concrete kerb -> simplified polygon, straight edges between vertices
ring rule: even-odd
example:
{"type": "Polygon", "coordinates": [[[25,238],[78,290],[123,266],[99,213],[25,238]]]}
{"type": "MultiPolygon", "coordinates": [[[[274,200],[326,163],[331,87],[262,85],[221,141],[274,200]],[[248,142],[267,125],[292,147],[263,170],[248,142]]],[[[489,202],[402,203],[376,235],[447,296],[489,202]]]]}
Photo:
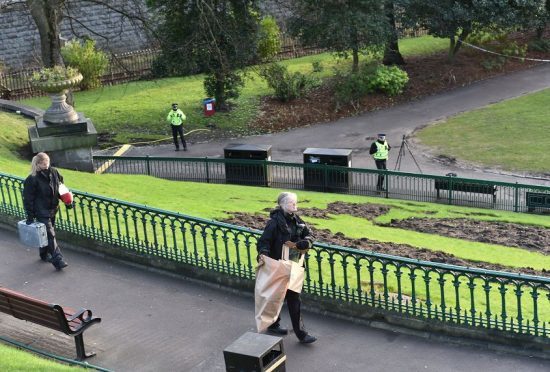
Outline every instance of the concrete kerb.
{"type": "MultiPolygon", "coordinates": [[[[550,342],[546,338],[524,335],[512,335],[495,330],[481,329],[468,326],[455,325],[434,320],[426,321],[393,312],[304,293],[303,297],[303,310],[323,315],[398,333],[461,345],[473,345],[489,350],[550,360],[550,342]]],[[[241,296],[252,298],[254,291],[254,281],[250,279],[240,278],[198,267],[161,258],[156,256],[140,254],[116,246],[62,231],[58,231],[58,239],[63,242],[63,248],[89,254],[148,271],[194,282],[241,296]]],[[[20,218],[0,213],[0,227],[15,232],[17,222],[20,218]]]]}
{"type": "Polygon", "coordinates": [[[0,110],[6,111],[17,112],[26,117],[33,119],[35,119],[44,115],[45,111],[41,109],[25,105],[15,102],[7,100],[0,99],[0,110]]]}

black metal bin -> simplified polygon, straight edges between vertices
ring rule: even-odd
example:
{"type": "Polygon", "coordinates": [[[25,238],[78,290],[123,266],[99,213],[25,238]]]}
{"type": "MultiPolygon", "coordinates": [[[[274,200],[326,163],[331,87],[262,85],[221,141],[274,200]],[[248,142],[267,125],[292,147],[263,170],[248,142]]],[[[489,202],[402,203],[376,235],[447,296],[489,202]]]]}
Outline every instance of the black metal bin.
{"type": "Polygon", "coordinates": [[[226,368],[226,371],[237,372],[245,371],[249,372],[276,371],[282,372],[286,371],[286,356],[284,352],[283,341],[281,337],[271,336],[270,335],[247,332],[240,337],[230,345],[223,351],[226,368]]]}
{"type": "Polygon", "coordinates": [[[303,153],[304,167],[304,189],[325,192],[345,192],[349,191],[350,179],[350,172],[346,169],[339,169],[332,167],[327,167],[325,165],[350,168],[352,160],[352,149],[308,148],[307,148],[303,153]]]}
{"type": "Polygon", "coordinates": [[[245,161],[240,162],[239,160],[246,160],[271,161],[271,145],[234,144],[231,144],[224,148],[224,158],[236,160],[235,162],[229,161],[225,163],[225,167],[226,183],[235,184],[259,186],[269,186],[271,177],[269,167],[264,163],[249,163],[245,161]]]}

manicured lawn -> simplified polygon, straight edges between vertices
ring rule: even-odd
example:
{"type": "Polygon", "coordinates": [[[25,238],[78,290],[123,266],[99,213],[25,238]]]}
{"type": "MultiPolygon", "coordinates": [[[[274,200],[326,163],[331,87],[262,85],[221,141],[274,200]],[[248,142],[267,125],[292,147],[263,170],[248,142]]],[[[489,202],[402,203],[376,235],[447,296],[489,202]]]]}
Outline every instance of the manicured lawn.
{"type": "Polygon", "coordinates": [[[430,126],[418,132],[417,136],[424,145],[434,148],[437,153],[489,167],[494,167],[510,170],[544,173],[550,173],[550,136],[548,130],[550,126],[550,88],[543,91],[492,105],[454,117],[445,122],[430,126]]]}
{"type": "MultiPolygon", "coordinates": [[[[251,134],[248,125],[257,115],[260,97],[271,93],[265,83],[256,73],[252,67],[241,95],[235,102],[235,109],[228,113],[219,113],[209,119],[202,116],[202,101],[205,97],[203,86],[203,75],[133,82],[128,84],[105,87],[92,91],[74,93],[76,110],[84,112],[93,121],[99,133],[109,134],[114,142],[123,143],[158,139],[168,136],[170,129],[165,119],[172,102],[178,102],[181,108],[187,116],[186,130],[205,129],[207,124],[214,124],[218,130],[226,131],[232,134],[251,134]]],[[[283,61],[291,71],[312,72],[312,62],[317,61],[325,68],[317,75],[324,79],[333,73],[333,67],[349,68],[350,64],[349,60],[342,60],[329,53],[283,61]]],[[[402,40],[400,44],[402,53],[406,56],[431,54],[446,49],[448,41],[425,36],[417,38],[402,40]]],[[[26,104],[46,109],[51,102],[47,96],[24,100],[26,104]]]]}
{"type": "Polygon", "coordinates": [[[85,370],[79,367],[75,367],[62,364],[56,362],[36,355],[35,354],[6,345],[0,342],[0,370],[4,372],[29,371],[38,372],[57,372],[85,370]]]}
{"type": "MultiPolygon", "coordinates": [[[[263,210],[274,206],[277,195],[282,190],[260,187],[256,188],[233,185],[221,185],[163,180],[146,176],[100,175],[62,170],[67,184],[74,189],[190,215],[209,219],[222,220],[234,212],[267,213],[263,210]]],[[[550,267],[550,262],[547,257],[525,250],[459,240],[375,225],[370,221],[348,216],[335,216],[328,220],[311,220],[316,226],[336,232],[342,232],[347,236],[355,238],[364,236],[375,240],[409,244],[413,246],[448,252],[467,259],[498,263],[512,267],[529,266],[537,268],[550,267]]],[[[325,209],[329,203],[337,201],[353,203],[369,203],[384,204],[391,207],[390,211],[376,220],[381,223],[386,223],[394,219],[405,219],[410,217],[449,218],[468,218],[480,220],[509,222],[550,227],[550,217],[537,215],[460,207],[438,204],[392,200],[380,198],[298,191],[301,209],[314,207],[325,209]]],[[[2,172],[25,177],[29,171],[29,162],[20,159],[16,151],[17,147],[26,143],[26,126],[31,123],[14,114],[0,113],[0,168],[2,172]]]]}
{"type": "MultiPolygon", "coordinates": [[[[281,190],[231,185],[221,185],[161,180],[146,176],[100,175],[62,170],[67,185],[74,189],[140,204],[208,219],[221,220],[235,212],[267,214],[266,209],[274,206],[276,197],[281,190]]],[[[330,229],[333,233],[340,232],[351,239],[365,237],[375,241],[399,243],[404,243],[414,247],[451,253],[465,259],[495,263],[510,267],[529,266],[538,269],[550,267],[549,257],[528,250],[484,243],[480,243],[376,225],[368,220],[345,215],[333,215],[328,219],[305,219],[315,227],[330,229]]],[[[388,213],[376,219],[378,223],[392,220],[413,217],[426,218],[468,218],[476,220],[504,221],[550,228],[550,216],[545,216],[416,202],[383,199],[379,198],[298,191],[301,209],[315,207],[325,210],[329,203],[337,201],[353,203],[374,203],[390,206],[388,213]]],[[[26,127],[32,123],[14,114],[0,113],[0,171],[21,176],[28,174],[29,162],[19,158],[16,149],[26,143],[26,127]]],[[[335,283],[340,286],[358,281],[354,270],[342,271],[342,266],[338,265],[334,277],[335,283]]],[[[514,287],[507,286],[506,300],[508,313],[512,315],[517,304],[514,300],[514,287]]],[[[476,307],[482,310],[484,301],[483,284],[480,278],[476,284],[476,307]]],[[[547,302],[541,301],[538,308],[540,320],[550,320],[550,308],[547,302]]],[[[453,306],[454,292],[451,280],[447,278],[445,292],[448,306],[453,306]]],[[[500,293],[494,289],[489,300],[493,309],[499,309],[500,293]]],[[[531,302],[525,301],[521,305],[526,320],[534,313],[531,302]]],[[[463,305],[469,301],[468,286],[463,282],[459,301],[463,305]]],[[[331,280],[331,272],[327,266],[328,260],[325,256],[322,275],[325,284],[331,280]]],[[[438,287],[434,284],[430,290],[430,297],[435,305],[439,300],[438,287]]],[[[418,300],[423,301],[427,298],[425,286],[420,286],[416,290],[418,300]]],[[[378,267],[373,279],[376,286],[385,281],[378,267]]],[[[231,250],[239,249],[242,259],[247,253],[243,243],[237,248],[231,240],[231,250]]],[[[411,293],[411,282],[407,279],[402,282],[404,294],[411,293]]],[[[398,283],[393,278],[387,282],[390,292],[396,292],[398,283]]],[[[364,291],[368,291],[370,283],[365,275],[361,280],[364,291]]],[[[148,236],[156,235],[162,241],[161,231],[153,232],[149,227],[148,236]]],[[[437,273],[430,273],[431,282],[438,283],[437,273]]],[[[309,271],[311,275],[321,275],[316,266],[309,271]]],[[[403,270],[403,277],[408,278],[407,268],[403,270]]],[[[208,244],[208,249],[212,249],[213,244],[208,244]]]]}

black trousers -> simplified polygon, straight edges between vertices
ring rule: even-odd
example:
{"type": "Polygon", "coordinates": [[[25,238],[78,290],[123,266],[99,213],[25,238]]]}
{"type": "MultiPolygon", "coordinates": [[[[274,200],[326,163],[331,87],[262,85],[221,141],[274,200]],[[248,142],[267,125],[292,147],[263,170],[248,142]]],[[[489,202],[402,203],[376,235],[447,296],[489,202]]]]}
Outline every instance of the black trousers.
{"type": "MultiPolygon", "coordinates": [[[[296,335],[300,340],[304,338],[307,334],[303,322],[301,315],[301,304],[300,293],[295,292],[290,290],[287,290],[285,297],[290,316],[293,329],[296,335]]],[[[275,323],[269,327],[275,328],[279,326],[280,316],[275,323]]]]}
{"type": "MultiPolygon", "coordinates": [[[[381,169],[385,170],[387,169],[386,162],[387,162],[385,158],[384,160],[375,160],[376,167],[380,170],[381,169]]],[[[379,190],[383,189],[385,176],[383,174],[379,174],[378,179],[377,185],[377,189],[379,190]]]]}
{"type": "Polygon", "coordinates": [[[37,222],[38,221],[45,224],[47,233],[48,242],[48,246],[40,248],[40,257],[48,253],[52,256],[52,263],[56,264],[55,263],[61,260],[63,256],[59,247],[56,240],[56,236],[54,228],[56,212],[53,212],[49,218],[37,218],[37,222]]]}
{"type": "Polygon", "coordinates": [[[171,125],[173,139],[176,149],[179,149],[178,138],[178,134],[179,134],[184,149],[186,149],[187,148],[186,143],[183,132],[183,125],[171,125]]]}

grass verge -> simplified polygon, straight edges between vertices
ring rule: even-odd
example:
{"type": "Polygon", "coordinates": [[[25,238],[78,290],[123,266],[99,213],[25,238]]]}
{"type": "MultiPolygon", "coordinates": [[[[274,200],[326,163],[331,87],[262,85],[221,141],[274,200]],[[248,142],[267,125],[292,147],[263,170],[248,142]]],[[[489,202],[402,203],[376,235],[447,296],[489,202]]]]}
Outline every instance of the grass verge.
{"type": "Polygon", "coordinates": [[[485,166],[500,168],[513,171],[525,171],[537,173],[550,173],[550,137],[547,130],[550,125],[550,88],[539,92],[488,106],[484,108],[456,116],[444,122],[432,125],[418,132],[417,137],[423,145],[431,147],[435,153],[485,166]]]}

